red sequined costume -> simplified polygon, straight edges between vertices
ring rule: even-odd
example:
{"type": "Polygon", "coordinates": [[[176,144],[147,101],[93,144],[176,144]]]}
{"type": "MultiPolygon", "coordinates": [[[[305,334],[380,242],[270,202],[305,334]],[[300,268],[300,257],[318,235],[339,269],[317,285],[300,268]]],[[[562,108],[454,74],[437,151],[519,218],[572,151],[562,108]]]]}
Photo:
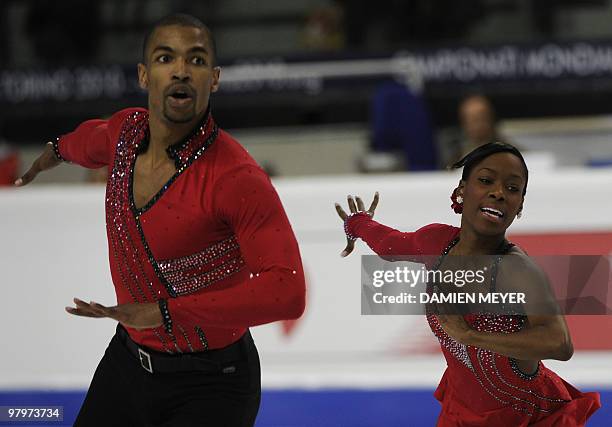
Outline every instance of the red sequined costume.
{"type": "Polygon", "coordinates": [[[163,327],[141,330],[127,328],[132,339],[143,346],[166,353],[191,352],[225,347],[239,339],[248,327],[278,320],[299,317],[304,310],[305,298],[304,276],[296,239],[277,194],[268,177],[239,143],[217,126],[209,111],[198,129],[184,140],[168,148],[168,154],[175,160],[176,173],[145,207],[137,209],[133,201],[132,184],[135,161],[140,149],[148,142],[148,112],[143,109],[126,109],[115,114],[108,120],[92,120],[84,122],[73,132],[61,137],[57,144],[59,155],[68,161],[90,168],[108,167],[109,175],[106,192],[106,218],[111,272],[118,304],[154,302],[167,297],[173,329],[168,334],[163,327]]]}
{"type": "MultiPolygon", "coordinates": [[[[439,324],[435,315],[427,315],[428,321],[432,330],[438,339],[447,363],[447,368],[435,393],[442,406],[437,426],[506,426],[511,427],[528,426],[582,426],[591,414],[601,406],[598,393],[582,393],[540,363],[534,375],[525,375],[518,368],[514,360],[491,351],[459,343],[446,334],[439,324]]],[[[347,234],[363,239],[379,256],[398,255],[439,255],[447,252],[460,233],[458,228],[441,224],[428,225],[414,232],[404,233],[375,222],[368,215],[361,213],[350,217],[346,224],[347,234]]],[[[469,315],[464,318],[476,330],[490,332],[515,332],[521,328],[525,320],[524,316],[469,315]]]]}

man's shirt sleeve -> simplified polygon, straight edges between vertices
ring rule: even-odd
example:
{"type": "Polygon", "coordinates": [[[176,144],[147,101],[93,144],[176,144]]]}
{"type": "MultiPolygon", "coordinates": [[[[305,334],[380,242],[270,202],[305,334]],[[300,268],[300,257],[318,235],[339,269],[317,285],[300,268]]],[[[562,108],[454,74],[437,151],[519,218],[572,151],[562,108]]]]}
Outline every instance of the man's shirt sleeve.
{"type": "Polygon", "coordinates": [[[59,154],[67,161],[92,169],[100,168],[109,164],[112,157],[112,151],[116,145],[116,141],[119,130],[128,115],[139,110],[131,108],[123,110],[116,113],[107,120],[98,119],[88,120],[82,123],[73,131],[60,137],[58,143],[59,154]]]}
{"type": "Polygon", "coordinates": [[[208,291],[200,295],[181,296],[167,300],[171,316],[179,323],[195,318],[199,319],[204,325],[220,327],[247,327],[285,319],[293,319],[302,315],[305,305],[305,280],[297,242],[280,200],[267,175],[255,165],[242,165],[223,174],[215,183],[213,189],[214,211],[233,231],[240,246],[241,254],[252,277],[237,285],[224,289],[208,291]]]}

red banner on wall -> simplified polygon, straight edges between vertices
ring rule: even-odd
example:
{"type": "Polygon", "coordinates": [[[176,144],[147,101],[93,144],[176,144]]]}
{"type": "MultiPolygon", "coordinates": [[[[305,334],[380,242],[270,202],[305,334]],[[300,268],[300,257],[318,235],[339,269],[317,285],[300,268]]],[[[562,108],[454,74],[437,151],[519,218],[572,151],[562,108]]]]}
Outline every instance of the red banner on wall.
{"type": "MultiPolygon", "coordinates": [[[[603,231],[601,232],[575,232],[540,234],[514,234],[509,236],[509,240],[521,247],[531,255],[603,255],[612,254],[612,232],[603,231]]],[[[566,319],[570,330],[575,350],[612,350],[612,327],[612,316],[569,315],[566,319]]]]}

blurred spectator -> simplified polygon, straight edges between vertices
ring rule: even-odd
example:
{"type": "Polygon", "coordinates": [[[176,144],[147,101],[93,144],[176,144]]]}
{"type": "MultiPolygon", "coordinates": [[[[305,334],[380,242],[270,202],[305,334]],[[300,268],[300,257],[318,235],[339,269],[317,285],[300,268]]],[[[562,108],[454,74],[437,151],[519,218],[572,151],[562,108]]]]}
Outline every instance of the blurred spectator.
{"type": "Polygon", "coordinates": [[[336,4],[317,8],[312,11],[309,15],[303,31],[303,43],[307,48],[315,50],[341,50],[344,46],[344,37],[342,25],[343,17],[342,9],[336,4]]]}
{"type": "Polygon", "coordinates": [[[492,104],[488,98],[482,95],[470,95],[462,100],[459,106],[458,113],[461,130],[461,135],[459,139],[454,141],[452,149],[453,153],[450,163],[452,163],[479,146],[496,140],[507,142],[498,132],[496,114],[492,104]]]}
{"type": "Polygon", "coordinates": [[[397,82],[392,81],[380,85],[374,94],[371,105],[371,135],[370,153],[359,160],[358,167],[363,172],[386,172],[403,170],[418,171],[437,169],[437,152],[433,142],[432,127],[428,109],[424,99],[405,85],[397,82]]]}
{"type": "Polygon", "coordinates": [[[7,144],[3,142],[0,142],[0,186],[12,186],[14,182],[18,177],[19,169],[19,155],[17,151],[13,149],[7,144]]]}

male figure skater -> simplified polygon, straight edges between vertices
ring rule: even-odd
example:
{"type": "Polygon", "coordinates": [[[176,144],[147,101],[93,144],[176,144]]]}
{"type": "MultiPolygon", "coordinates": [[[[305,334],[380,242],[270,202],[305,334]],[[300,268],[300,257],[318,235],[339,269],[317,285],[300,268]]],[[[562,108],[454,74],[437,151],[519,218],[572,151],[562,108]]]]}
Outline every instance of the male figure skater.
{"type": "Polygon", "coordinates": [[[75,425],[80,426],[252,426],[259,408],[260,394],[259,358],[248,327],[302,315],[305,303],[304,277],[297,242],[279,199],[269,179],[242,146],[214,123],[208,97],[219,88],[220,69],[216,65],[216,50],[212,33],[202,22],[188,15],[173,15],[160,20],[145,38],[143,63],[138,64],[139,85],[148,92],[148,109],[130,108],[114,114],[109,120],[92,120],[82,123],[76,130],[51,142],[25,175],[16,181],[17,186],[27,185],[39,173],[65,160],[90,168],[108,167],[109,174],[106,198],[106,217],[111,271],[118,304],[111,307],[74,298],[75,306],[65,310],[77,316],[113,318],[120,325],[97,369],[75,425]]]}

